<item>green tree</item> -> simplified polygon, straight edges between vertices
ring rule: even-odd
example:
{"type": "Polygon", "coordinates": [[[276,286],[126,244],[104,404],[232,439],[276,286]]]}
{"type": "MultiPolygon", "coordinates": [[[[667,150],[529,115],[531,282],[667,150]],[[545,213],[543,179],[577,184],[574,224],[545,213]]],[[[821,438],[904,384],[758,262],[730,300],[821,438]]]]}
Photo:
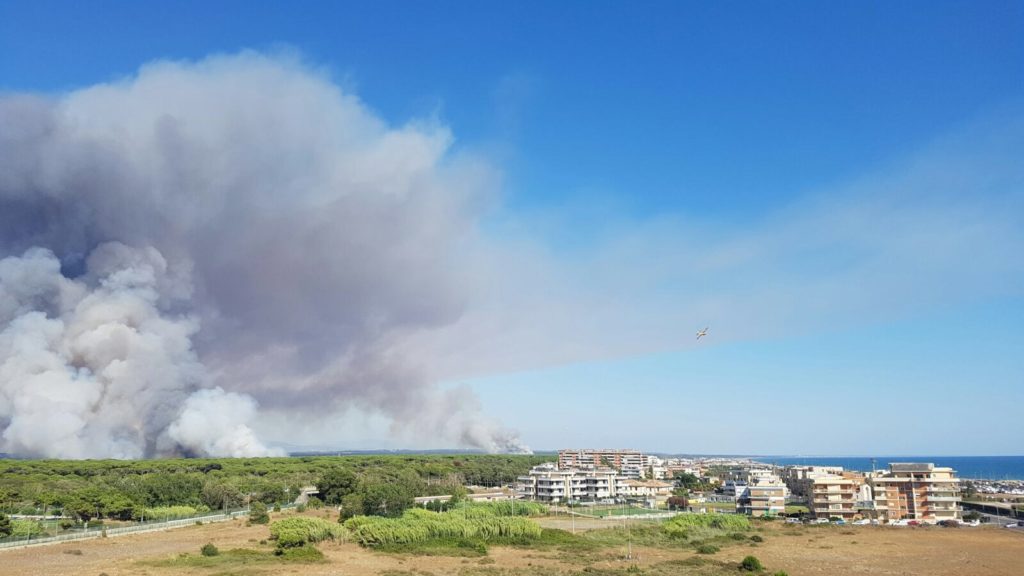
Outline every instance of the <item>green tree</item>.
{"type": "Polygon", "coordinates": [[[326,503],[330,505],[337,505],[341,503],[344,497],[356,491],[358,484],[358,478],[352,471],[346,468],[331,468],[324,473],[319,479],[316,484],[319,491],[320,498],[326,503]]]}
{"type": "Polygon", "coordinates": [[[10,518],[7,515],[0,513],[0,537],[9,537],[12,533],[12,526],[10,518]]]}
{"type": "Polygon", "coordinates": [[[360,488],[363,504],[363,514],[395,517],[399,516],[413,504],[413,496],[398,485],[394,484],[371,484],[360,488]]]}
{"type": "Polygon", "coordinates": [[[684,472],[682,473],[676,473],[674,476],[676,486],[688,490],[696,490],[700,489],[702,482],[696,475],[684,472]]]}
{"type": "Polygon", "coordinates": [[[340,515],[339,520],[347,519],[353,516],[364,514],[364,502],[361,494],[357,493],[353,493],[344,497],[340,504],[340,515]]]}
{"type": "Polygon", "coordinates": [[[220,480],[212,480],[204,483],[201,493],[201,502],[212,509],[224,509],[237,508],[242,506],[245,500],[244,493],[236,486],[220,480]]]}

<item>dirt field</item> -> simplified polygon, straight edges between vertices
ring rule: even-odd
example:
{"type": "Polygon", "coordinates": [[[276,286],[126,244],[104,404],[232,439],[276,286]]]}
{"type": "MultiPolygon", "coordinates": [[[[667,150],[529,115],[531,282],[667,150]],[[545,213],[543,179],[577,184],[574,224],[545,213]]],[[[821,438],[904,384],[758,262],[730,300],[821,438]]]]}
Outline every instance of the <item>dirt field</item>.
{"type": "MultiPolygon", "coordinates": [[[[595,568],[625,568],[624,550],[607,549],[589,558],[566,558],[542,552],[493,547],[486,558],[388,555],[365,550],[354,544],[321,544],[328,562],[308,565],[290,564],[253,566],[237,572],[206,568],[179,568],[157,567],[142,562],[176,557],[182,553],[196,554],[202,545],[211,541],[224,551],[233,548],[271,549],[258,541],[268,538],[267,526],[245,526],[242,520],[152,533],[15,550],[0,551],[0,575],[137,575],[154,576],[238,574],[267,575],[289,574],[371,576],[383,574],[432,574],[437,576],[484,569],[498,574],[498,569],[528,569],[532,573],[579,571],[590,564],[595,568]]],[[[765,540],[753,547],[747,542],[723,548],[713,559],[734,562],[749,554],[756,555],[772,573],[783,569],[790,575],[1019,575],[1024,554],[1024,531],[995,528],[902,528],[814,526],[810,527],[769,524],[758,532],[765,540]]],[[[666,561],[686,559],[695,554],[690,550],[633,548],[640,569],[666,561]]],[[[606,526],[604,521],[577,522],[577,530],[606,526]]],[[[564,529],[564,518],[544,522],[564,529]]]]}

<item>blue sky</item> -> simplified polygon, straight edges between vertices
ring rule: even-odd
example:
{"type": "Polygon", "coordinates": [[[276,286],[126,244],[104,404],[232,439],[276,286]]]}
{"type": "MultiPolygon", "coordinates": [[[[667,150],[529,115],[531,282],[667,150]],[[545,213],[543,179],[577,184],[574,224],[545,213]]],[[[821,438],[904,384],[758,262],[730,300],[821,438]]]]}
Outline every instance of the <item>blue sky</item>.
{"type": "MultiPolygon", "coordinates": [[[[0,91],[58,93],[132,74],[150,60],[188,59],[243,50],[294,51],[394,125],[429,117],[448,127],[456,138],[453,153],[485,156],[502,174],[501,200],[482,225],[485,234],[526,244],[560,278],[554,289],[602,310],[590,324],[571,314],[546,331],[568,347],[556,353],[527,350],[530,333],[518,327],[503,345],[512,359],[447,370],[446,385],[467,384],[477,391],[484,410],[515,429],[535,448],[608,444],[678,452],[802,454],[1018,454],[1024,434],[1008,406],[1024,406],[1024,271],[1021,266],[1024,202],[1020,161],[1024,122],[1024,6],[1019,2],[281,2],[0,2],[0,91]],[[711,334],[696,347],[692,334],[707,323],[711,334]],[[834,426],[835,435],[808,434],[807,427],[834,426]]],[[[337,438],[358,448],[394,442],[371,434],[362,439],[337,438]]]]}

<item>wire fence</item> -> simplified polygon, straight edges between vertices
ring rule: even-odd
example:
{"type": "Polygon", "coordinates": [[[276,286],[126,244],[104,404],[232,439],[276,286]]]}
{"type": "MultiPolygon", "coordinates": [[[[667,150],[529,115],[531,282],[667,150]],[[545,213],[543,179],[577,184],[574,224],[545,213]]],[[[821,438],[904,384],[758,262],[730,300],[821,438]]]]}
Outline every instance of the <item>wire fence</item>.
{"type": "MultiPolygon", "coordinates": [[[[88,539],[162,530],[204,523],[225,521],[248,516],[250,511],[246,508],[216,512],[208,512],[188,517],[166,520],[140,522],[128,525],[112,527],[101,526],[71,530],[57,535],[46,535],[11,537],[0,539],[0,549],[14,548],[88,539]]],[[[294,508],[294,504],[280,507],[283,509],[294,508]]]]}

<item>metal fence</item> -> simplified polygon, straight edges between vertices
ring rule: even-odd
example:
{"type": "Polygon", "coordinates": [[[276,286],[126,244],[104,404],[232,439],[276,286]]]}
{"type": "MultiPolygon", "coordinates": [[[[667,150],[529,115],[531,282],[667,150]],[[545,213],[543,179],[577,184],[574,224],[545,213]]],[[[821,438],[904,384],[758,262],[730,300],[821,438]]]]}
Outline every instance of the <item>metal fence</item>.
{"type": "MultiPolygon", "coordinates": [[[[71,531],[56,535],[46,536],[7,538],[0,540],[0,549],[39,545],[103,537],[107,537],[161,530],[193,525],[199,522],[203,523],[225,521],[236,518],[249,516],[249,509],[241,509],[218,512],[205,513],[190,517],[170,520],[143,522],[123,526],[111,527],[102,526],[71,531]]],[[[294,506],[285,506],[281,508],[290,508],[294,506]]]]}

